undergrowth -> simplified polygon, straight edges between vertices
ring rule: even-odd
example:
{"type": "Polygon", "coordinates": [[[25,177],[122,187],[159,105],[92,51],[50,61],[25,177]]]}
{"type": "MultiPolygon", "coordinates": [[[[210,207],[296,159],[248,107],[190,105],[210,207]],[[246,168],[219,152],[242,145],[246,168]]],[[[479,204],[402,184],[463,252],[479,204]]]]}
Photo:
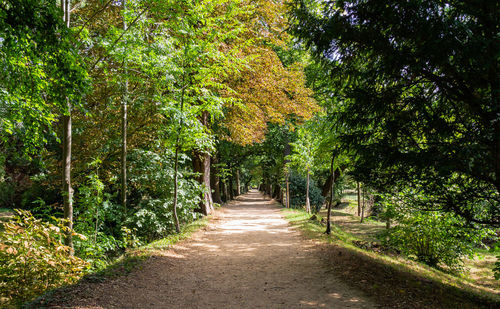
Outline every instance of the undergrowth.
{"type": "MultiPolygon", "coordinates": [[[[205,217],[187,224],[181,227],[181,233],[169,235],[167,237],[157,240],[138,248],[128,250],[123,254],[109,263],[101,269],[95,272],[89,273],[83,277],[80,281],[100,282],[112,278],[116,278],[127,274],[136,269],[141,267],[142,263],[150,257],[157,250],[167,249],[178,242],[185,239],[189,238],[193,233],[207,225],[209,221],[209,217],[205,217]]],[[[47,292],[30,303],[24,305],[25,308],[43,308],[45,304],[55,298],[58,298],[64,295],[64,291],[72,286],[65,286],[47,292]]]]}
{"type": "Polygon", "coordinates": [[[416,278],[424,278],[437,284],[450,287],[463,294],[472,296],[474,298],[478,297],[482,299],[486,299],[490,302],[496,303],[500,302],[500,295],[493,290],[484,288],[467,278],[462,274],[447,273],[419,262],[407,259],[400,255],[394,254],[384,254],[370,249],[372,248],[364,249],[360,248],[355,244],[365,240],[343,230],[333,222],[332,227],[332,231],[330,235],[325,234],[326,227],[324,224],[324,219],[318,215],[312,218],[311,215],[302,210],[292,209],[282,209],[285,218],[290,222],[292,226],[297,227],[302,233],[306,237],[335,245],[347,250],[353,254],[362,255],[375,262],[380,263],[392,269],[409,274],[416,278]]]}

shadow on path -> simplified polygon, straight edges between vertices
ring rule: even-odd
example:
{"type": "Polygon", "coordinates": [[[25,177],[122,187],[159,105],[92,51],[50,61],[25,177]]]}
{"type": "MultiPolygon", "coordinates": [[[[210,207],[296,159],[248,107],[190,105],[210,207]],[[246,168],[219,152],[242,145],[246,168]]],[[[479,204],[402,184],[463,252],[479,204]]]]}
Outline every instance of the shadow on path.
{"type": "Polygon", "coordinates": [[[287,222],[282,218],[279,208],[257,191],[251,191],[217,211],[206,229],[195,234],[190,240],[179,243],[169,250],[161,251],[146,261],[141,268],[125,276],[100,283],[83,283],[72,291],[71,299],[66,304],[53,304],[51,308],[271,308],[372,308],[376,306],[360,291],[348,286],[328,272],[324,259],[320,259],[318,246],[312,242],[303,239],[298,232],[290,228],[287,222]]]}

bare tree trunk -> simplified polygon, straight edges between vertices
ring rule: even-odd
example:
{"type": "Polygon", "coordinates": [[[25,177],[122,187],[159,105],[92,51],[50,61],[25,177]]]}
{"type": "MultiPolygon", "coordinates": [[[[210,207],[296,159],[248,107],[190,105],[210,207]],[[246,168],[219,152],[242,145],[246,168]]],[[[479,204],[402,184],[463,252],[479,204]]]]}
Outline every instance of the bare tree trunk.
{"type": "Polygon", "coordinates": [[[331,166],[331,177],[332,179],[330,191],[330,197],[327,210],[327,228],[325,232],[326,234],[330,234],[331,232],[331,211],[333,200],[334,190],[335,178],[334,161],[335,157],[335,153],[333,151],[332,155],[331,166]]]}
{"type": "Polygon", "coordinates": [[[227,178],[224,183],[224,188],[225,202],[227,202],[231,200],[229,190],[229,184],[227,178]]]}
{"type": "Polygon", "coordinates": [[[365,205],[365,186],[363,186],[362,189],[362,203],[361,218],[360,222],[363,223],[364,219],[365,205]]]}
{"type": "Polygon", "coordinates": [[[175,150],[174,175],[174,191],[173,208],[173,212],[175,227],[177,233],[180,233],[180,224],[177,213],[178,193],[178,160],[179,144],[178,146],[179,140],[179,136],[178,136],[175,150]]]}
{"type": "Polygon", "coordinates": [[[182,87],[180,99],[180,113],[181,115],[179,121],[179,127],[176,140],[175,146],[174,169],[174,190],[173,209],[173,213],[175,228],[177,233],[180,233],[180,224],[179,219],[177,214],[178,194],[178,161],[180,144],[180,140],[182,132],[183,126],[183,109],[184,105],[185,83],[185,73],[183,73],[182,78],[182,87]]]}
{"type": "Polygon", "coordinates": [[[361,207],[360,190],[360,184],[361,183],[357,182],[357,207],[358,205],[357,210],[357,215],[360,216],[361,214],[361,207]]]}
{"type": "Polygon", "coordinates": [[[228,195],[229,200],[233,200],[234,196],[233,185],[233,179],[231,174],[228,178],[227,189],[229,194],[228,195]]]}
{"type": "Polygon", "coordinates": [[[217,155],[212,158],[211,171],[211,186],[213,190],[212,197],[213,202],[218,204],[222,204],[221,192],[220,187],[221,183],[220,178],[218,174],[218,170],[216,169],[215,165],[218,161],[217,155]]]}
{"type": "Polygon", "coordinates": [[[306,190],[306,203],[305,208],[306,206],[306,211],[307,213],[311,213],[311,209],[309,197],[309,191],[310,179],[310,175],[309,168],[307,168],[307,173],[306,190]]]}
{"type": "Polygon", "coordinates": [[[236,196],[239,196],[241,194],[240,177],[239,169],[237,169],[235,174],[236,178],[236,196]]]}
{"type": "Polygon", "coordinates": [[[289,179],[289,175],[287,172],[286,179],[286,208],[290,208],[290,194],[289,179]]]}
{"type": "MultiPolygon", "coordinates": [[[[210,160],[211,162],[210,154],[206,152],[195,151],[193,158],[193,164],[196,172],[200,173],[198,180],[204,187],[204,192],[202,196],[202,200],[200,204],[200,209],[203,215],[210,215],[213,211],[213,204],[211,188],[210,183],[210,160]]],[[[200,121],[205,127],[209,128],[209,114],[207,111],[203,111],[200,121]]]]}
{"type": "MultiPolygon", "coordinates": [[[[123,209],[123,213],[126,214],[127,208],[127,125],[128,111],[127,112],[128,105],[128,79],[125,75],[123,86],[123,91],[121,113],[121,130],[122,136],[121,159],[121,202],[123,209]]],[[[126,31],[127,29],[127,23],[124,15],[123,20],[123,30],[126,31]]],[[[126,59],[124,65],[124,72],[126,76],[128,73],[126,59]]],[[[122,6],[125,12],[126,9],[127,0],[123,0],[122,6]]]]}
{"type": "MultiPolygon", "coordinates": [[[[65,244],[70,247],[70,255],[74,254],[72,237],[73,221],[73,190],[71,186],[71,162],[72,140],[72,127],[71,104],[68,97],[66,98],[67,110],[67,114],[62,116],[63,124],[63,189],[62,187],[63,192],[64,216],[66,223],[65,223],[68,228],[65,239],[65,244]]],[[[61,0],[61,8],[63,12],[63,19],[67,27],[70,28],[70,14],[71,10],[70,5],[70,0],[61,0]]]]}
{"type": "Polygon", "coordinates": [[[322,191],[322,196],[326,198],[329,197],[330,190],[331,188],[331,184],[333,180],[330,173],[323,186],[322,191]]]}
{"type": "Polygon", "coordinates": [[[274,186],[273,194],[273,198],[274,198],[279,201],[281,201],[281,188],[279,184],[277,183],[275,183],[274,186]]]}
{"type": "Polygon", "coordinates": [[[66,225],[69,229],[66,235],[65,244],[71,248],[71,254],[73,254],[72,229],[73,229],[73,190],[71,186],[71,162],[72,140],[72,126],[71,107],[68,99],[68,115],[63,115],[63,186],[64,208],[64,217],[66,221],[66,225]]]}
{"type": "Polygon", "coordinates": [[[207,215],[211,214],[213,210],[213,203],[211,195],[210,178],[210,155],[207,153],[195,153],[193,159],[193,163],[195,172],[199,173],[198,181],[204,186],[205,190],[202,195],[202,199],[200,203],[200,209],[202,214],[207,215]]]}

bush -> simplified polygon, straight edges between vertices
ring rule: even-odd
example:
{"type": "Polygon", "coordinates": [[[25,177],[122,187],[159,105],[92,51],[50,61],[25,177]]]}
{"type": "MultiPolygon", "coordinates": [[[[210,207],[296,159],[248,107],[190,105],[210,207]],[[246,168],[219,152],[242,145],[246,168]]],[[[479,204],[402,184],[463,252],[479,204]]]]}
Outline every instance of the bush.
{"type": "Polygon", "coordinates": [[[77,200],[78,202],[75,208],[75,217],[74,230],[86,236],[86,239],[76,239],[74,242],[75,254],[88,262],[96,269],[101,269],[107,265],[107,259],[109,255],[125,247],[125,243],[122,239],[122,232],[119,227],[123,216],[123,207],[112,203],[110,194],[104,193],[104,185],[98,175],[100,160],[95,160],[89,165],[97,167],[94,172],[88,175],[85,183],[78,189],[77,200]]]}
{"type": "MultiPolygon", "coordinates": [[[[173,215],[173,206],[174,174],[172,152],[165,151],[161,154],[149,151],[136,150],[131,153],[130,160],[130,174],[131,200],[136,201],[136,206],[132,208],[126,223],[127,227],[133,231],[137,231],[139,237],[145,240],[150,241],[167,235],[175,230],[173,215]]],[[[195,211],[199,204],[201,199],[202,187],[194,178],[192,174],[180,169],[178,180],[178,198],[177,213],[180,222],[191,222],[199,216],[195,211]]],[[[188,157],[181,154],[180,161],[181,167],[187,163],[188,157]]]]}
{"type": "Polygon", "coordinates": [[[62,240],[67,229],[60,220],[53,218],[57,223],[53,224],[34,218],[30,212],[17,210],[18,215],[8,222],[1,223],[0,240],[0,286],[1,307],[17,306],[43,293],[45,290],[74,282],[83,275],[88,265],[85,261],[70,255],[70,248],[63,244],[62,240]]]}
{"type": "MultiPolygon", "coordinates": [[[[296,208],[305,206],[306,194],[306,188],[307,182],[306,178],[296,173],[290,173],[290,190],[291,208],[296,207],[296,208]]],[[[313,211],[318,212],[323,204],[324,198],[321,194],[321,189],[318,188],[311,178],[309,188],[309,196],[311,207],[313,211]]]]}
{"type": "Polygon", "coordinates": [[[449,213],[417,211],[407,211],[405,215],[398,218],[398,225],[386,232],[386,244],[396,248],[406,255],[426,264],[435,267],[441,264],[445,265],[453,271],[460,271],[463,267],[463,257],[473,257],[475,252],[475,248],[481,244],[482,239],[492,234],[492,231],[484,228],[472,226],[468,224],[461,218],[453,214],[449,213]]]}

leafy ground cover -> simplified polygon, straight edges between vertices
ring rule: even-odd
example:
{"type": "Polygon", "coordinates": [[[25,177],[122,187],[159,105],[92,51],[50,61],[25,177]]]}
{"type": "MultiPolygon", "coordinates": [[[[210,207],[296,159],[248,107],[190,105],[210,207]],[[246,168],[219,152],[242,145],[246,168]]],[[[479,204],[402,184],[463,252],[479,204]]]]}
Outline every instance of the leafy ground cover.
{"type": "MultiPolygon", "coordinates": [[[[122,255],[110,263],[100,271],[88,274],[81,279],[78,284],[86,282],[100,282],[107,279],[116,278],[129,273],[133,270],[142,267],[143,262],[147,260],[155,251],[168,248],[181,240],[189,238],[194,232],[206,226],[210,217],[204,217],[204,218],[194,221],[181,227],[180,234],[173,234],[138,248],[128,250],[122,255]]],[[[37,308],[44,307],[48,301],[52,301],[56,299],[59,301],[65,301],[61,298],[69,297],[65,291],[75,287],[71,285],[55,289],[48,292],[31,302],[26,304],[25,307],[30,308],[37,308]]]]}

